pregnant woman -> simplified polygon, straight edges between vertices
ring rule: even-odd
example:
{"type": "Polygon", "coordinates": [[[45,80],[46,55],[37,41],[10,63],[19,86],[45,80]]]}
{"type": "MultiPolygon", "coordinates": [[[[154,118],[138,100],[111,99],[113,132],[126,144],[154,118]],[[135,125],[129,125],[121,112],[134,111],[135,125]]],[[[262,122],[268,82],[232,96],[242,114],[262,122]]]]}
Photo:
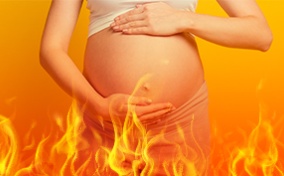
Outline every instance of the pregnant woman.
{"type": "MultiPolygon", "coordinates": [[[[42,65],[62,88],[76,99],[83,114],[83,118],[86,128],[82,135],[89,143],[89,149],[84,149],[78,157],[77,168],[84,163],[82,158],[98,151],[102,146],[111,150],[115,145],[118,153],[124,149],[117,147],[116,138],[120,131],[120,125],[124,123],[126,118],[133,119],[137,118],[145,131],[146,136],[142,139],[154,144],[132,157],[124,157],[108,169],[100,168],[102,164],[91,162],[88,172],[81,175],[111,175],[120,171],[127,175],[138,173],[149,175],[173,175],[175,169],[169,169],[173,164],[171,160],[181,153],[186,161],[192,161],[194,168],[194,173],[198,175],[206,175],[208,171],[209,141],[210,131],[207,105],[208,105],[207,89],[202,66],[195,40],[196,36],[217,44],[229,47],[252,49],[264,51],[269,49],[272,39],[272,35],[264,16],[254,0],[217,0],[220,5],[230,17],[226,18],[198,14],[194,13],[198,0],[165,0],[161,1],[149,0],[88,0],[87,5],[90,11],[90,17],[89,34],[85,54],[83,74],[81,73],[68,56],[68,47],[79,13],[83,0],[53,0],[51,6],[42,40],[40,55],[42,65]],[[151,159],[147,162],[142,152],[146,152],[151,159]],[[135,161],[141,161],[138,166],[135,161]],[[129,114],[131,108],[133,114],[129,114]],[[123,123],[117,123],[116,119],[123,123]],[[158,137],[161,133],[164,137],[158,137]],[[115,169],[120,167],[125,169],[115,169]]],[[[132,138],[126,148],[136,148],[141,144],[140,136],[134,130],[132,138]]],[[[181,174],[188,175],[192,172],[187,169],[182,169],[181,174]]],[[[102,163],[111,163],[110,159],[108,162],[102,161],[102,163]]]]}

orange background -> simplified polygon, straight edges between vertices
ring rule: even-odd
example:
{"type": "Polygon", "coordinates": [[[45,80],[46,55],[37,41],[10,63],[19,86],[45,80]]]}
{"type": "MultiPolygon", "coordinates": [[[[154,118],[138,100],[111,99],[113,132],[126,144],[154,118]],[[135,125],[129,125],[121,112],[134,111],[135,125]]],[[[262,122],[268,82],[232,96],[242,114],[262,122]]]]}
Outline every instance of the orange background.
{"type": "MultiPolygon", "coordinates": [[[[247,134],[254,128],[258,121],[259,113],[259,98],[256,89],[260,81],[264,79],[265,83],[260,95],[268,104],[269,111],[276,112],[276,118],[272,122],[275,138],[284,141],[284,135],[279,126],[274,125],[278,122],[282,124],[281,120],[284,109],[284,61],[283,56],[284,44],[284,27],[283,18],[284,0],[257,0],[266,17],[273,32],[274,40],[271,49],[265,53],[257,51],[224,48],[197,38],[205,72],[205,74],[209,89],[210,109],[210,117],[212,128],[220,137],[219,145],[228,145],[243,138],[242,130],[247,134]]],[[[36,123],[33,132],[36,140],[41,138],[43,133],[49,130],[52,117],[59,115],[65,117],[72,98],[61,90],[41,67],[39,63],[39,46],[42,32],[51,0],[0,0],[0,114],[11,118],[20,139],[26,134],[34,122],[36,123]]],[[[88,12],[84,3],[82,10],[70,47],[70,56],[81,69],[85,43],[87,38],[88,12]]],[[[214,0],[200,0],[197,10],[198,13],[209,14],[220,16],[226,15],[214,0]]],[[[279,153],[283,154],[283,148],[279,147],[279,153]]]]}

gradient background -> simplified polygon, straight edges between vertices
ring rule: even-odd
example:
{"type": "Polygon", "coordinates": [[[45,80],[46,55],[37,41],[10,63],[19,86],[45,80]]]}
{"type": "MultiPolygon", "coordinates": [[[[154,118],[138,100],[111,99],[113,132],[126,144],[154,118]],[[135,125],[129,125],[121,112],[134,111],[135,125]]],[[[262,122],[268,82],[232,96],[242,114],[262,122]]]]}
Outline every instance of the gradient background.
{"type": "MultiPolygon", "coordinates": [[[[259,97],[267,103],[269,112],[275,112],[275,118],[269,117],[274,130],[274,135],[278,142],[284,141],[284,135],[282,131],[284,106],[284,25],[283,20],[284,0],[257,0],[265,15],[274,34],[274,39],[271,49],[265,53],[258,51],[224,48],[197,38],[209,89],[210,109],[210,117],[215,137],[216,148],[214,152],[215,158],[223,157],[221,149],[232,144],[244,142],[244,134],[248,134],[257,125],[259,114],[259,97]],[[264,86],[261,92],[257,94],[257,86],[261,80],[264,80],[264,86]]],[[[20,140],[32,128],[33,136],[38,142],[43,134],[50,129],[50,124],[55,116],[66,116],[71,100],[69,96],[61,90],[41,67],[39,63],[39,48],[41,36],[51,0],[0,0],[0,113],[12,120],[20,140]]],[[[88,14],[85,1],[70,47],[70,56],[81,70],[85,44],[87,38],[88,14]]],[[[198,13],[227,16],[214,0],[199,0],[198,13]]],[[[278,143],[279,156],[284,156],[283,143],[278,143]]]]}

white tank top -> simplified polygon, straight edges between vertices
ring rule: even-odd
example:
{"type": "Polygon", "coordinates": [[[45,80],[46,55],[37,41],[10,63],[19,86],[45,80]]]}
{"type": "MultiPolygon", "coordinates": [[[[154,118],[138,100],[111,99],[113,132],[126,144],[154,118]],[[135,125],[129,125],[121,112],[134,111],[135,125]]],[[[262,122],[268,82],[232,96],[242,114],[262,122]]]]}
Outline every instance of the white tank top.
{"type": "Polygon", "coordinates": [[[161,1],[155,0],[87,0],[87,7],[90,11],[90,16],[89,33],[88,35],[89,37],[94,34],[110,26],[110,25],[113,21],[115,17],[128,11],[135,8],[135,5],[143,3],[156,2],[164,2],[177,9],[181,9],[191,11],[195,11],[196,6],[197,4],[197,0],[159,0],[161,1]]]}

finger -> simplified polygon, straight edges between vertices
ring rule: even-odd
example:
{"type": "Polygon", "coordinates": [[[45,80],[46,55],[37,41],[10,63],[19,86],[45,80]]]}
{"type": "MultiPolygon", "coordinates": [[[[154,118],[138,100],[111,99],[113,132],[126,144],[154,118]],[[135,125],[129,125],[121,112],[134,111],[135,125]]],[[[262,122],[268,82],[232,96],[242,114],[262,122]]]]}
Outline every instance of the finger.
{"type": "Polygon", "coordinates": [[[150,122],[148,121],[153,121],[157,122],[161,120],[166,114],[170,113],[173,109],[171,108],[166,108],[168,109],[164,109],[154,112],[140,116],[139,117],[140,120],[143,124],[143,121],[148,122],[146,121],[150,122]]]}
{"type": "Polygon", "coordinates": [[[142,7],[144,5],[142,4],[138,4],[137,3],[136,8],[142,7]]]}
{"type": "Polygon", "coordinates": [[[134,28],[122,29],[122,32],[125,34],[150,34],[148,27],[136,27],[138,28],[134,28]]]}
{"type": "Polygon", "coordinates": [[[148,105],[152,103],[152,100],[150,98],[144,97],[130,97],[128,101],[128,104],[141,106],[146,105],[148,105]]]}
{"type": "MultiPolygon", "coordinates": [[[[147,22],[143,20],[133,20],[135,21],[130,21],[123,24],[118,24],[114,23],[116,24],[111,25],[113,30],[116,31],[121,31],[125,30],[125,31],[129,29],[142,28],[146,27],[147,26],[147,22]]],[[[138,29],[137,33],[139,31],[138,29]]]]}
{"type": "Polygon", "coordinates": [[[145,125],[149,126],[150,125],[154,125],[158,124],[161,120],[161,119],[165,117],[163,116],[164,117],[159,117],[159,119],[153,119],[145,121],[141,121],[142,124],[145,125]]]}
{"type": "Polygon", "coordinates": [[[125,24],[132,21],[137,21],[141,20],[145,18],[145,15],[143,13],[143,8],[137,8],[135,9],[130,11],[124,14],[120,15],[115,18],[113,23],[110,24],[110,27],[119,26],[117,25],[125,24]]]}
{"type": "Polygon", "coordinates": [[[136,14],[140,14],[144,12],[144,7],[142,6],[138,6],[140,7],[137,7],[134,9],[127,12],[116,17],[115,20],[119,20],[120,19],[128,17],[126,16],[131,16],[136,14]]]}
{"type": "Polygon", "coordinates": [[[169,111],[173,108],[173,105],[170,103],[155,103],[157,104],[153,104],[146,106],[137,106],[135,107],[135,111],[137,115],[139,118],[148,114],[152,114],[154,116],[160,111],[164,112],[169,111]]]}
{"type": "Polygon", "coordinates": [[[114,25],[119,25],[128,23],[134,21],[141,21],[145,19],[145,14],[134,14],[136,15],[131,15],[123,17],[122,17],[114,22],[116,24],[114,25]]]}
{"type": "MultiPolygon", "coordinates": [[[[130,32],[128,31],[132,32],[134,32],[136,31],[133,29],[137,28],[144,28],[146,26],[146,22],[144,21],[132,21],[134,22],[130,22],[128,23],[123,25],[119,25],[118,28],[118,30],[128,32],[126,31],[130,32]]],[[[116,30],[116,26],[112,29],[116,30]]]]}

